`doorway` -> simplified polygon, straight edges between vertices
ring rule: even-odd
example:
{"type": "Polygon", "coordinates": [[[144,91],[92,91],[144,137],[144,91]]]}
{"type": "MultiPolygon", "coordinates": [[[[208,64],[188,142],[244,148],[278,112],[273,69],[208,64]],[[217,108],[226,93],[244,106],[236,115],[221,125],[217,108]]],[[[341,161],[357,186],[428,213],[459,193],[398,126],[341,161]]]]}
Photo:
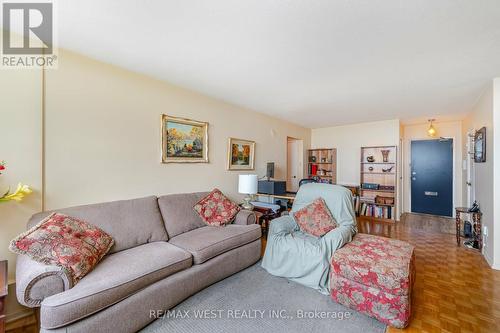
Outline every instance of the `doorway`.
{"type": "Polygon", "coordinates": [[[411,141],[411,173],[410,177],[411,189],[411,211],[415,213],[420,213],[451,217],[453,210],[453,139],[444,139],[411,141]]]}
{"type": "Polygon", "coordinates": [[[289,137],[287,137],[287,175],[286,188],[288,192],[297,192],[299,187],[299,183],[303,176],[303,140],[289,137]]]}

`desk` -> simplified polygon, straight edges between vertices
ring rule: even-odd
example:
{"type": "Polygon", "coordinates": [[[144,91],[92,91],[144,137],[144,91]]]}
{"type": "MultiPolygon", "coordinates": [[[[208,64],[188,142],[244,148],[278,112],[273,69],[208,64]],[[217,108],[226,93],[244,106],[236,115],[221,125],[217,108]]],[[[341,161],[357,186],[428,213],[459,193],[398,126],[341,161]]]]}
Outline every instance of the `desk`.
{"type": "Polygon", "coordinates": [[[278,195],[261,193],[257,193],[257,196],[261,196],[270,198],[279,199],[291,200],[292,202],[295,198],[296,194],[294,193],[287,193],[282,195],[278,195]]]}

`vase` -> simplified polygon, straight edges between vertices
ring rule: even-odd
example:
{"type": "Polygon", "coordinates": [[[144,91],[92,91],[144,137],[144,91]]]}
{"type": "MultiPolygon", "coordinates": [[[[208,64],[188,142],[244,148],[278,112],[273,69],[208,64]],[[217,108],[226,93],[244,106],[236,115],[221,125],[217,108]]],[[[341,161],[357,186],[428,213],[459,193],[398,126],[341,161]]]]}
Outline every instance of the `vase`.
{"type": "Polygon", "coordinates": [[[389,156],[390,150],[381,150],[381,151],[383,158],[383,162],[386,163],[388,162],[388,158],[389,156]]]}

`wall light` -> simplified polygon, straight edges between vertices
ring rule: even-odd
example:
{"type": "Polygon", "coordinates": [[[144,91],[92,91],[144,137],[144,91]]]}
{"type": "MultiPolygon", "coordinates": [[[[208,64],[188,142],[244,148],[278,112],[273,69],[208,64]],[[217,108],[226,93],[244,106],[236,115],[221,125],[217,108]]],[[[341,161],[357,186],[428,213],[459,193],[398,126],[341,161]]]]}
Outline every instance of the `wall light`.
{"type": "Polygon", "coordinates": [[[437,134],[437,132],[434,126],[433,125],[433,121],[434,123],[435,119],[430,119],[428,120],[430,124],[430,125],[427,131],[428,135],[428,136],[433,137],[435,137],[437,134]]]}

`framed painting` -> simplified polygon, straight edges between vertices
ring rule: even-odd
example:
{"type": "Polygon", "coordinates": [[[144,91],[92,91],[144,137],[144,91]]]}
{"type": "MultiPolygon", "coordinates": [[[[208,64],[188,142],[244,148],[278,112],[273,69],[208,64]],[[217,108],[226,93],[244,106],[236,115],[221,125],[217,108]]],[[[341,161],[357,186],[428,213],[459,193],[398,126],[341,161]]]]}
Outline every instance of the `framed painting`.
{"type": "Polygon", "coordinates": [[[233,138],[229,138],[228,145],[228,155],[227,170],[254,170],[255,142],[247,140],[233,138]]]}
{"type": "Polygon", "coordinates": [[[486,129],[487,128],[483,127],[482,128],[475,132],[474,139],[474,161],[477,163],[481,163],[486,162],[486,129]]]}
{"type": "Polygon", "coordinates": [[[162,146],[162,163],[208,163],[208,123],[165,115],[162,115],[161,120],[162,146]]]}

